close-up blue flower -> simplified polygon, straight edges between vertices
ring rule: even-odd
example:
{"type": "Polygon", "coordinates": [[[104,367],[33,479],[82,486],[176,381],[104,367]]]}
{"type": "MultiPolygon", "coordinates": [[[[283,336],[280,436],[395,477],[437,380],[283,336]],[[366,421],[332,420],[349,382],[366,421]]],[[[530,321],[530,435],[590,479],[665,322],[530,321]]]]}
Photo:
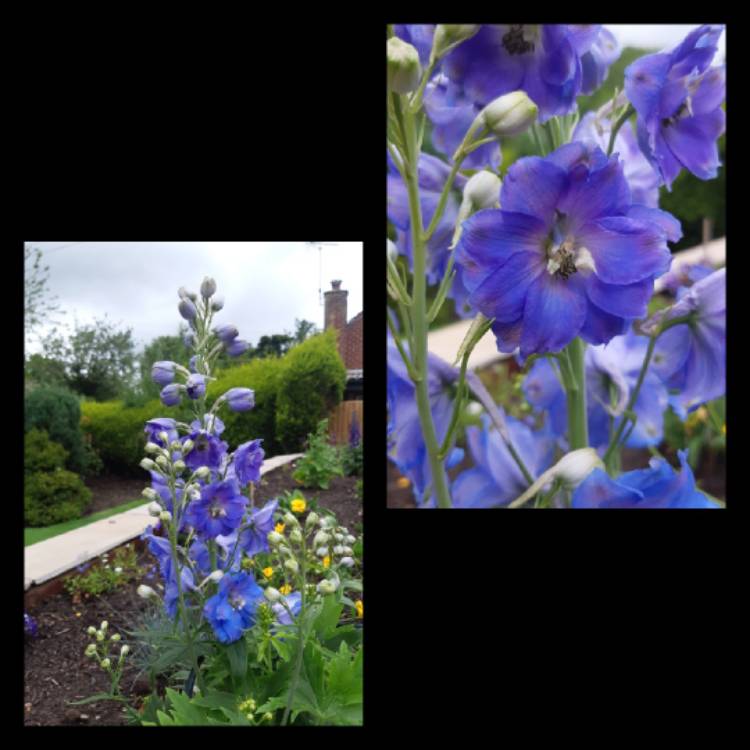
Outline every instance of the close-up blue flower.
{"type": "Polygon", "coordinates": [[[168,445],[158,436],[162,432],[166,432],[170,443],[178,438],[177,424],[175,420],[171,418],[155,418],[146,422],[144,431],[146,435],[147,442],[152,442],[165,449],[168,445]]]}
{"type": "Polygon", "coordinates": [[[229,356],[236,357],[246,352],[250,348],[250,344],[247,341],[236,338],[225,344],[226,351],[229,356]]]}
{"type": "Polygon", "coordinates": [[[172,383],[175,377],[175,370],[176,364],[171,361],[156,361],[152,366],[152,380],[158,384],[164,386],[172,383]]]}
{"type": "Polygon", "coordinates": [[[193,443],[193,447],[184,457],[185,465],[194,471],[202,466],[206,466],[213,471],[218,470],[227,451],[228,444],[206,430],[200,429],[194,429],[183,441],[190,439],[193,443]]]}
{"type": "Polygon", "coordinates": [[[181,392],[185,387],[174,383],[164,387],[160,393],[160,399],[165,406],[174,406],[180,403],[181,399],[181,392]]]}
{"type": "Polygon", "coordinates": [[[261,446],[262,438],[242,443],[234,452],[232,465],[234,473],[240,482],[240,486],[244,486],[251,482],[258,482],[260,479],[260,471],[265,453],[261,446]]]}
{"type": "MultiPolygon", "coordinates": [[[[179,592],[175,575],[173,569],[170,569],[169,576],[165,578],[164,604],[166,612],[170,617],[174,618],[177,613],[179,598],[179,592]]],[[[189,591],[195,589],[195,582],[192,573],[188,567],[182,567],[180,574],[180,579],[183,596],[189,591]]]]}
{"type": "Polygon", "coordinates": [[[218,437],[224,430],[225,426],[223,422],[219,417],[212,413],[208,413],[203,415],[203,421],[195,420],[189,424],[193,431],[199,431],[202,429],[211,434],[218,437]]]}
{"type": "Polygon", "coordinates": [[[214,329],[214,331],[220,340],[225,343],[229,343],[235,339],[239,334],[237,327],[231,324],[225,324],[214,329]]]}
{"type": "Polygon", "coordinates": [[[723,66],[710,67],[717,50],[717,43],[723,31],[722,25],[704,25],[692,31],[672,52],[643,56],[625,69],[625,91],[637,114],[637,134],[640,147],[669,190],[683,167],[703,181],[717,176],[720,163],[717,142],[725,127],[725,114],[722,106],[725,96],[725,71],[723,66]]]}
{"type": "Polygon", "coordinates": [[[229,535],[240,526],[248,499],[240,494],[239,486],[234,478],[210,484],[201,488],[201,499],[193,500],[187,505],[185,513],[186,522],[193,527],[198,535],[205,539],[212,539],[219,535],[229,535]]]}
{"type": "Polygon", "coordinates": [[[275,499],[267,502],[262,508],[251,508],[245,523],[246,528],[241,531],[239,544],[249,558],[260,552],[270,551],[267,538],[269,533],[275,529],[274,514],[278,506],[278,500],[275,499]]]}
{"type": "Polygon", "coordinates": [[[272,605],[272,609],[276,617],[276,621],[282,625],[292,625],[292,616],[296,617],[301,608],[301,594],[297,591],[285,596],[282,595],[282,599],[286,605],[286,609],[280,601],[272,605]]]}
{"type": "Polygon", "coordinates": [[[244,630],[249,629],[253,625],[258,604],[263,598],[263,591],[251,575],[245,572],[225,575],[219,583],[218,592],[207,601],[203,611],[206,618],[220,642],[229,643],[239,640],[244,630]]]}
{"type": "MultiPolygon", "coordinates": [[[[481,508],[500,507],[511,502],[527,488],[528,484],[497,430],[492,425],[488,416],[483,415],[481,427],[471,426],[466,429],[467,444],[475,463],[473,467],[460,473],[452,485],[453,508],[481,508]]],[[[536,477],[551,465],[554,453],[554,438],[547,432],[535,433],[526,423],[506,415],[505,420],[513,445],[530,473],[536,477]]]]}
{"type": "Polygon", "coordinates": [[[577,336],[592,344],[603,344],[625,331],[630,321],[645,316],[655,277],[667,271],[672,260],[667,242],[681,238],[679,222],[668,212],[634,204],[618,156],[607,157],[599,148],[576,142],[561,147],[545,158],[524,157],[509,168],[500,193],[500,209],[484,209],[465,221],[457,249],[456,262],[464,268],[464,281],[470,293],[469,304],[489,318],[496,318],[493,327],[499,351],[512,352],[519,346],[522,359],[536,353],[559,352],[577,336]]]}
{"type": "Polygon", "coordinates": [[[624,473],[613,479],[600,469],[594,469],[584,481],[577,487],[572,496],[572,508],[718,508],[719,506],[696,488],[693,474],[686,457],[687,451],[678,451],[681,469],[676,473],[666,460],[653,458],[649,463],[650,469],[637,470],[624,473]]]}
{"type": "Polygon", "coordinates": [[[692,316],[688,322],[671,327],[658,337],[655,347],[652,367],[670,389],[679,389],[678,399],[684,408],[691,410],[703,403],[723,395],[726,388],[726,268],[721,268],[700,280],[690,287],[673,306],[656,314],[653,321],[644,324],[648,329],[661,321],[666,321],[687,315],[692,316]]]}
{"type": "Polygon", "coordinates": [[[186,391],[189,398],[193,399],[197,399],[205,395],[206,387],[206,376],[196,373],[191,373],[186,382],[186,391]]]}
{"type": "Polygon", "coordinates": [[[225,401],[229,409],[234,412],[239,412],[251,410],[255,406],[254,395],[254,390],[247,388],[234,387],[228,390],[222,397],[225,401]]]}

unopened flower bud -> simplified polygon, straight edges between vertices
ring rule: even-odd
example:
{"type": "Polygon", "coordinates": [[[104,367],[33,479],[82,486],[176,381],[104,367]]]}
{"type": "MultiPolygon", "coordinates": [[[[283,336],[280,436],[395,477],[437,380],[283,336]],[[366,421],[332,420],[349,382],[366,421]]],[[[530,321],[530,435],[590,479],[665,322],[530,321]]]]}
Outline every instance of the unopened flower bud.
{"type": "Polygon", "coordinates": [[[185,462],[181,460],[177,460],[174,464],[173,467],[175,472],[179,474],[183,472],[186,466],[185,462]]]}
{"type": "Polygon", "coordinates": [[[344,547],[341,545],[337,545],[333,547],[333,554],[338,555],[342,555],[343,553],[344,547]]]}
{"type": "Polygon", "coordinates": [[[337,532],[333,534],[334,539],[337,541],[343,541],[344,537],[343,534],[337,532]]]}
{"type": "Polygon", "coordinates": [[[418,88],[422,73],[418,53],[414,46],[396,37],[391,37],[387,42],[387,77],[389,90],[403,95],[418,88]]]}
{"type": "Polygon", "coordinates": [[[193,440],[188,439],[183,443],[182,444],[182,448],[181,448],[183,455],[188,453],[193,448],[194,444],[193,440]]]}
{"type": "Polygon", "coordinates": [[[167,466],[169,462],[167,458],[163,455],[159,455],[156,459],[156,464],[157,464],[163,468],[167,466]]]}
{"type": "Polygon", "coordinates": [[[284,537],[276,531],[269,532],[267,537],[269,544],[275,546],[279,544],[283,541],[284,537]]]}
{"type": "Polygon", "coordinates": [[[195,472],[196,476],[202,479],[208,477],[210,474],[210,468],[206,466],[200,466],[195,472]]]}
{"type": "Polygon", "coordinates": [[[498,207],[499,202],[499,196],[501,185],[501,180],[497,175],[486,170],[482,170],[473,175],[467,182],[464,188],[461,210],[469,215],[482,209],[498,207]]]}
{"type": "Polygon", "coordinates": [[[168,511],[167,510],[163,510],[159,515],[159,519],[164,522],[169,523],[167,522],[171,522],[172,518],[172,514],[168,511]]]}
{"type": "Polygon", "coordinates": [[[343,546],[342,549],[342,554],[347,555],[352,555],[353,551],[351,547],[347,546],[343,546]]]}
{"type": "Polygon", "coordinates": [[[195,319],[197,315],[197,309],[191,300],[186,297],[181,300],[178,305],[178,311],[183,318],[190,321],[195,319]]]}
{"type": "Polygon", "coordinates": [[[281,545],[280,545],[278,549],[279,553],[283,556],[292,556],[293,554],[290,548],[283,544],[281,545]]]}
{"type": "Polygon", "coordinates": [[[99,631],[96,631],[96,640],[100,642],[104,640],[105,636],[103,632],[101,630],[97,630],[99,631]]]}
{"type": "Polygon", "coordinates": [[[355,562],[352,557],[347,556],[342,558],[341,557],[340,564],[341,564],[347,567],[351,567],[354,566],[355,562]]]}
{"type": "Polygon", "coordinates": [[[224,575],[223,571],[219,570],[215,570],[208,576],[207,580],[214,582],[218,582],[222,579],[224,575]]]}
{"type": "Polygon", "coordinates": [[[155,490],[149,487],[142,489],[142,496],[146,499],[151,500],[155,500],[158,496],[155,490]]]}
{"type": "Polygon", "coordinates": [[[327,544],[330,538],[328,534],[324,531],[320,529],[315,535],[313,539],[313,545],[317,547],[318,546],[327,544]]]}
{"type": "Polygon", "coordinates": [[[103,630],[105,633],[108,627],[108,621],[105,620],[101,622],[100,629],[103,630]]]}
{"type": "Polygon", "coordinates": [[[288,525],[295,526],[299,525],[297,518],[290,512],[286,512],[283,517],[284,523],[288,525]]]}
{"type": "Polygon", "coordinates": [[[118,574],[122,573],[123,570],[122,567],[115,567],[114,571],[117,575],[118,574]]]}
{"type": "Polygon", "coordinates": [[[302,534],[299,529],[293,529],[289,536],[290,540],[296,544],[301,544],[303,539],[302,534]]]}
{"type": "Polygon", "coordinates": [[[562,457],[558,462],[554,468],[554,474],[563,481],[567,486],[574,487],[581,483],[594,468],[603,467],[602,461],[594,448],[582,448],[571,452],[562,457]]]}
{"type": "Polygon", "coordinates": [[[121,638],[120,634],[113,634],[110,638],[111,641],[116,642],[120,641],[122,639],[121,638]]]}
{"type": "Polygon", "coordinates": [[[345,538],[346,543],[351,545],[352,544],[356,541],[355,537],[347,534],[345,538]]]}
{"type": "Polygon", "coordinates": [[[130,649],[128,645],[123,645],[121,648],[120,652],[120,656],[123,657],[128,653],[130,649]]]}
{"type": "Polygon", "coordinates": [[[101,667],[106,670],[110,668],[111,663],[109,658],[105,658],[101,663],[101,667]]]}
{"type": "Polygon", "coordinates": [[[479,115],[484,126],[496,136],[501,137],[510,137],[521,133],[528,129],[536,120],[538,112],[538,107],[523,90],[518,90],[499,97],[486,106],[479,115]]]}
{"type": "Polygon", "coordinates": [[[155,517],[159,516],[162,510],[162,506],[157,502],[151,502],[147,507],[148,512],[151,516],[155,517]]]}
{"type": "Polygon", "coordinates": [[[155,453],[159,451],[160,447],[156,444],[152,442],[147,442],[145,446],[145,452],[150,453],[155,453]]]}
{"type": "Polygon", "coordinates": [[[325,579],[319,582],[316,588],[318,592],[325,595],[334,593],[337,589],[337,585],[333,582],[327,579],[325,579]]]}
{"type": "Polygon", "coordinates": [[[453,47],[475,35],[479,31],[480,25],[460,24],[438,24],[435,30],[433,41],[432,56],[437,60],[453,47]]]}
{"type": "Polygon", "coordinates": [[[215,280],[209,277],[204,277],[200,287],[201,296],[205,299],[211,298],[216,291],[217,287],[215,280]]]}
{"type": "Polygon", "coordinates": [[[211,305],[211,309],[216,312],[220,311],[224,305],[224,300],[222,296],[217,296],[212,300],[211,305]]]}
{"type": "Polygon", "coordinates": [[[153,596],[157,595],[154,589],[149,586],[145,585],[139,585],[137,588],[137,594],[142,598],[147,599],[153,596]]]}
{"type": "Polygon", "coordinates": [[[154,469],[157,465],[151,459],[145,458],[140,462],[141,469],[142,468],[149,471],[154,469]]]}
{"type": "Polygon", "coordinates": [[[93,644],[89,644],[86,648],[84,653],[88,657],[93,657],[96,653],[96,646],[93,644]]]}
{"type": "Polygon", "coordinates": [[[293,573],[297,573],[299,569],[299,565],[295,559],[287,559],[284,564],[284,567],[288,570],[293,573]]]}
{"type": "Polygon", "coordinates": [[[183,450],[183,444],[178,440],[174,440],[170,445],[170,450],[171,450],[175,452],[182,452],[183,450]]]}
{"type": "Polygon", "coordinates": [[[272,721],[273,719],[273,715],[271,712],[267,712],[263,715],[262,719],[266,721],[272,721]]]}
{"type": "Polygon", "coordinates": [[[320,557],[325,557],[328,553],[328,548],[326,547],[321,547],[316,550],[316,555],[320,557]]]}
{"type": "Polygon", "coordinates": [[[308,514],[305,522],[306,526],[315,526],[318,522],[319,516],[313,511],[308,514]]]}
{"type": "Polygon", "coordinates": [[[96,634],[96,628],[92,626],[89,626],[87,629],[87,634],[91,636],[96,634]]]}
{"type": "Polygon", "coordinates": [[[387,255],[389,259],[395,263],[399,255],[398,250],[395,244],[391,239],[387,239],[387,255]]]}
{"type": "Polygon", "coordinates": [[[280,592],[275,588],[271,587],[267,587],[264,592],[264,594],[267,600],[273,603],[279,600],[281,596],[280,592]]]}

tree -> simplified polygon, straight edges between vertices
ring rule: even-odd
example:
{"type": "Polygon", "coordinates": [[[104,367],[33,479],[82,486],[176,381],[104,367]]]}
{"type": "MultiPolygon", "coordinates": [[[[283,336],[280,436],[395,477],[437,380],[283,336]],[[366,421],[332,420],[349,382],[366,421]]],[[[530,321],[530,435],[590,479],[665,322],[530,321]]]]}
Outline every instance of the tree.
{"type": "Polygon", "coordinates": [[[155,338],[146,346],[139,358],[140,378],[140,389],[144,399],[157,398],[162,387],[152,381],[151,372],[154,361],[173,361],[183,365],[187,364],[190,352],[185,346],[183,339],[188,329],[187,325],[181,323],[177,335],[166,335],[155,338]]]}
{"type": "Polygon", "coordinates": [[[58,361],[64,365],[66,383],[73,391],[97,400],[107,400],[115,398],[131,385],[135,369],[135,346],[132,336],[132,329],[119,330],[105,318],[96,320],[91,325],[79,325],[76,321],[73,334],[66,338],[54,331],[42,340],[44,358],[58,361]]]}
{"type": "Polygon", "coordinates": [[[310,336],[319,332],[316,326],[313,322],[304,319],[300,320],[295,318],[295,322],[294,345],[299,344],[306,340],[310,336]]]}
{"type": "Polygon", "coordinates": [[[284,334],[275,334],[271,336],[262,336],[259,341],[255,351],[255,356],[260,357],[274,356],[279,357],[284,355],[289,349],[295,340],[292,336],[284,334]]]}
{"type": "Polygon", "coordinates": [[[33,384],[33,388],[39,385],[48,386],[63,386],[67,385],[65,364],[58,360],[44,357],[43,355],[36,353],[30,356],[26,362],[25,367],[25,378],[28,384],[33,384]]]}
{"type": "Polygon", "coordinates": [[[27,244],[24,248],[25,271],[24,286],[24,322],[27,340],[30,340],[32,331],[44,320],[49,322],[51,314],[59,310],[59,306],[56,302],[57,297],[49,297],[47,287],[49,279],[49,266],[40,267],[42,252],[38,249],[33,249],[27,244]]]}

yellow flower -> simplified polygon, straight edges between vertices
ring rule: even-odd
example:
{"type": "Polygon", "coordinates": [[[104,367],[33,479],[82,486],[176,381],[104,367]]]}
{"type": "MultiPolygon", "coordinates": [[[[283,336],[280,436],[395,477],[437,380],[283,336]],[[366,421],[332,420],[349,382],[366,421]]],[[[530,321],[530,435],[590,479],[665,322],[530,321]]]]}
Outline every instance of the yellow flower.
{"type": "Polygon", "coordinates": [[[404,477],[400,477],[397,481],[397,486],[400,488],[408,488],[410,485],[410,480],[404,477]]]}
{"type": "Polygon", "coordinates": [[[294,499],[291,503],[291,510],[295,513],[303,513],[306,508],[306,501],[303,499],[294,499]]]}
{"type": "Polygon", "coordinates": [[[322,563],[324,568],[328,568],[330,565],[330,556],[326,555],[323,559],[322,563]]]}
{"type": "Polygon", "coordinates": [[[286,525],[280,522],[275,525],[275,531],[280,534],[284,533],[285,526],[286,525]]]}
{"type": "Polygon", "coordinates": [[[279,592],[284,595],[287,595],[291,593],[292,589],[291,585],[287,584],[283,585],[279,587],[279,592]]]}
{"type": "Polygon", "coordinates": [[[726,425],[725,423],[722,427],[722,434],[726,435],[726,425]]]}
{"type": "Polygon", "coordinates": [[[273,568],[269,566],[269,567],[264,568],[262,571],[263,575],[268,579],[270,579],[273,575],[273,568]]]}
{"type": "Polygon", "coordinates": [[[363,603],[360,599],[355,602],[356,613],[358,618],[362,618],[363,616],[363,603]]]}

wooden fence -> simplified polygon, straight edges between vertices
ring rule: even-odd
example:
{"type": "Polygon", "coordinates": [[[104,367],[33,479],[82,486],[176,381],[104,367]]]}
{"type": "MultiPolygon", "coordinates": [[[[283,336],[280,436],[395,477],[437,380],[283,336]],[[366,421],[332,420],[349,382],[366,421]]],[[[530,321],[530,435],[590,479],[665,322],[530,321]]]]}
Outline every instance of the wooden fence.
{"type": "Polygon", "coordinates": [[[351,400],[339,403],[333,410],[329,418],[329,434],[332,442],[339,444],[348,442],[351,423],[353,418],[356,417],[360,434],[363,435],[363,400],[351,400]]]}

